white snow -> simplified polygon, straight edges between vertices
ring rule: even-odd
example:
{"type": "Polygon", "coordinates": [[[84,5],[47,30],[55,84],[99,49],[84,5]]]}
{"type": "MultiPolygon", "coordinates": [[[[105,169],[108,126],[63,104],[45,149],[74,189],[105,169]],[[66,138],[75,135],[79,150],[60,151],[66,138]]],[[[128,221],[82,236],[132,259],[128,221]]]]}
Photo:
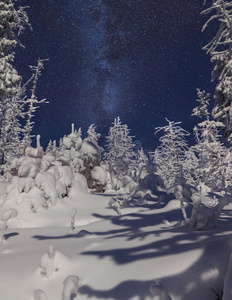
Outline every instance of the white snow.
{"type": "Polygon", "coordinates": [[[35,290],[34,294],[33,297],[34,295],[34,300],[48,300],[47,297],[46,293],[42,290],[40,289],[36,290],[35,290]]]}
{"type": "MultiPolygon", "coordinates": [[[[170,200],[167,205],[158,203],[160,192],[155,195],[151,194],[146,206],[136,205],[120,206],[121,216],[108,206],[109,201],[117,199],[116,195],[109,194],[97,195],[88,193],[80,184],[76,183],[70,189],[69,197],[58,199],[55,206],[44,207],[38,206],[36,211],[26,208],[33,194],[36,195],[38,188],[34,187],[27,193],[21,193],[21,201],[3,201],[0,208],[3,213],[11,208],[18,210],[18,216],[9,220],[8,229],[4,236],[4,243],[0,244],[0,264],[1,268],[0,285],[0,300],[46,300],[58,299],[103,300],[150,300],[154,299],[183,300],[217,300],[216,293],[220,294],[223,289],[232,249],[232,234],[230,214],[232,207],[231,202],[223,211],[218,220],[218,226],[215,230],[213,222],[209,224],[206,230],[196,231],[191,228],[187,228],[184,224],[179,200],[170,200]],[[70,232],[70,223],[74,223],[75,214],[75,227],[70,232]],[[79,280],[71,281],[79,276],[79,280]]],[[[190,211],[186,205],[186,213],[190,216],[190,211]]]]}

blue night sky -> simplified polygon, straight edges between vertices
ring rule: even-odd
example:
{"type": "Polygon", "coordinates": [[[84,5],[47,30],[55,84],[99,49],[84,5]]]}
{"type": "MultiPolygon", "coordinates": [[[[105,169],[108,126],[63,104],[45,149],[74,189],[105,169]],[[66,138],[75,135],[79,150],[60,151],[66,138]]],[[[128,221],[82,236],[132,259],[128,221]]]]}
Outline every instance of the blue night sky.
{"type": "Polygon", "coordinates": [[[201,29],[207,17],[200,14],[204,8],[202,0],[61,0],[38,0],[32,1],[18,0],[17,5],[30,6],[27,11],[33,31],[28,28],[22,35],[20,39],[26,49],[17,48],[16,53],[15,66],[25,83],[31,74],[28,65],[35,65],[38,57],[42,59],[49,58],[38,84],[36,96],[40,99],[46,98],[50,104],[42,104],[36,115],[34,133],[41,135],[41,142],[45,147],[50,139],[59,141],[61,137],[70,133],[72,122],[78,130],[80,126],[85,137],[88,125],[95,124],[102,135],[101,144],[105,143],[104,136],[108,133],[108,129],[115,117],[120,116],[122,122],[127,124],[136,140],[141,142],[145,150],[154,150],[158,143],[158,136],[154,135],[155,127],[166,125],[165,117],[172,121],[182,121],[182,127],[192,133],[192,129],[199,119],[191,116],[192,110],[196,105],[196,88],[204,89],[213,96],[215,83],[211,84],[211,74],[212,66],[209,56],[201,49],[211,38],[217,29],[215,23],[202,33],[201,29]]]}

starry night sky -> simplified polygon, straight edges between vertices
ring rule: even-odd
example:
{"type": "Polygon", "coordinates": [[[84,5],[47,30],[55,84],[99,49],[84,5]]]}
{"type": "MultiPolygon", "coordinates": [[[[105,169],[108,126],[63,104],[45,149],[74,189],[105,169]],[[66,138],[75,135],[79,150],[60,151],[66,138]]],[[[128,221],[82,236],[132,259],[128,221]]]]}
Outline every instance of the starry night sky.
{"type": "Polygon", "coordinates": [[[202,0],[65,0],[18,0],[17,5],[30,6],[27,11],[33,30],[28,29],[19,37],[26,49],[17,48],[16,53],[15,66],[25,83],[31,74],[28,65],[35,65],[38,57],[42,59],[49,58],[38,84],[36,96],[40,99],[46,98],[50,104],[42,104],[36,115],[34,133],[41,135],[41,141],[45,148],[50,138],[58,140],[71,132],[71,122],[77,128],[82,127],[84,137],[89,125],[93,124],[97,126],[96,130],[102,134],[101,144],[105,143],[104,136],[108,133],[108,129],[115,117],[120,116],[122,122],[127,124],[136,140],[141,142],[145,150],[154,150],[159,143],[158,136],[153,135],[155,127],[166,125],[165,117],[172,121],[182,121],[182,127],[192,133],[193,126],[201,120],[196,117],[191,117],[192,110],[196,105],[196,88],[204,89],[213,95],[215,83],[211,84],[211,74],[212,66],[209,56],[201,49],[210,39],[216,31],[216,27],[211,27],[202,33],[201,29],[207,17],[200,14],[204,8],[202,0]]]}

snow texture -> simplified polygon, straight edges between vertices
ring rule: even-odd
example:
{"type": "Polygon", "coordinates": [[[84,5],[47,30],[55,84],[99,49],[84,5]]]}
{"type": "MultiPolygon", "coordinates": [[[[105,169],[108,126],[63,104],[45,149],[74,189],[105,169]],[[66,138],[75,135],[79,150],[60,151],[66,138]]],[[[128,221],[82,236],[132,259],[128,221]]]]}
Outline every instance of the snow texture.
{"type": "Polygon", "coordinates": [[[40,289],[36,290],[35,290],[33,295],[34,299],[35,300],[48,300],[46,293],[42,290],[40,289]]]}
{"type": "Polygon", "coordinates": [[[224,282],[223,295],[222,300],[231,300],[232,298],[232,287],[231,283],[232,279],[232,253],[230,257],[230,258],[227,272],[225,278],[224,282]]]}

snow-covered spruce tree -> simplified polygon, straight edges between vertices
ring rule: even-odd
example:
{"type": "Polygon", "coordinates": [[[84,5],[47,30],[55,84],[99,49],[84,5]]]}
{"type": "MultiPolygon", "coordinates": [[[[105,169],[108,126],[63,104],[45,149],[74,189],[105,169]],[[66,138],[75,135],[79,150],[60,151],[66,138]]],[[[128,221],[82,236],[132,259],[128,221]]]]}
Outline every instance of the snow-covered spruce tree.
{"type": "Polygon", "coordinates": [[[105,180],[101,181],[99,177],[100,182],[97,180],[98,176],[102,177],[102,171],[104,171],[100,165],[101,161],[101,149],[96,142],[95,140],[95,142],[84,140],[81,146],[80,150],[81,158],[83,162],[83,169],[80,173],[84,175],[87,181],[88,186],[92,191],[99,192],[104,192],[104,188],[106,184],[105,180]]]}
{"type": "Polygon", "coordinates": [[[19,93],[11,97],[10,102],[8,98],[3,99],[1,103],[2,105],[2,111],[1,109],[2,114],[1,125],[0,154],[1,159],[0,164],[0,171],[2,180],[7,180],[11,178],[11,173],[10,175],[9,168],[11,163],[13,159],[22,155],[23,151],[22,143],[20,138],[22,131],[21,123],[19,117],[24,118],[23,106],[24,108],[24,101],[21,97],[21,93],[19,90],[19,93]]]}
{"type": "Polygon", "coordinates": [[[91,124],[88,129],[87,132],[88,135],[87,138],[84,139],[84,141],[91,142],[97,145],[98,143],[98,139],[100,138],[101,134],[96,132],[95,129],[97,127],[93,125],[95,124],[91,124]]]}
{"type": "Polygon", "coordinates": [[[23,101],[22,96],[25,90],[20,86],[21,82],[21,77],[13,66],[15,56],[14,49],[19,43],[18,36],[24,29],[24,26],[29,24],[27,15],[22,7],[15,9],[14,1],[8,0],[0,1],[0,147],[1,151],[0,155],[1,173],[3,173],[7,168],[7,164],[12,156],[16,155],[15,150],[20,151],[19,142],[19,133],[20,131],[19,118],[23,116],[22,110],[23,108],[23,101]]]}
{"type": "Polygon", "coordinates": [[[218,80],[214,97],[215,99],[215,104],[212,113],[213,117],[223,124],[224,138],[232,144],[232,1],[224,0],[213,0],[209,8],[206,9],[201,13],[206,15],[210,14],[210,17],[203,27],[203,32],[211,21],[212,22],[218,21],[219,28],[216,34],[204,48],[211,57],[211,61],[215,64],[212,73],[212,80],[217,79],[218,80]]]}
{"type": "Polygon", "coordinates": [[[208,93],[206,94],[205,90],[201,91],[199,90],[201,89],[197,88],[197,94],[198,98],[195,100],[200,103],[199,106],[195,107],[193,110],[192,116],[196,116],[202,118],[202,116],[205,116],[207,120],[209,120],[209,116],[210,114],[208,110],[208,107],[210,99],[210,93],[208,93]]]}
{"type": "Polygon", "coordinates": [[[15,1],[11,0],[1,0],[0,3],[0,98],[3,99],[14,95],[18,92],[18,88],[21,82],[21,78],[16,70],[12,65],[15,57],[14,49],[19,43],[17,36],[24,30],[24,26],[28,23],[28,18],[26,13],[22,7],[16,9],[14,5],[15,1]]]}
{"type": "Polygon", "coordinates": [[[196,169],[195,168],[195,173],[198,179],[198,183],[202,182],[213,190],[218,189],[224,189],[226,184],[225,181],[225,174],[226,170],[224,162],[228,149],[220,142],[219,137],[219,129],[222,125],[221,122],[218,122],[206,120],[206,121],[199,123],[197,127],[194,128],[197,143],[192,148],[197,155],[198,159],[198,165],[196,169]]]}
{"type": "MultiPolygon", "coordinates": [[[[71,168],[66,165],[61,165],[61,162],[57,160],[51,153],[44,155],[43,149],[40,144],[40,136],[37,136],[37,148],[27,147],[24,155],[12,162],[11,167],[15,175],[12,179],[11,183],[8,187],[7,192],[3,198],[4,205],[8,206],[17,202],[30,211],[36,213],[40,207],[47,207],[56,205],[57,201],[69,195],[69,191],[75,184],[83,186],[81,183],[77,184],[71,168]]],[[[76,180],[80,182],[81,178],[77,178],[76,180]]],[[[82,178],[84,177],[79,174],[82,178]]]]}
{"type": "Polygon", "coordinates": [[[195,152],[198,159],[198,163],[194,171],[196,179],[198,184],[203,183],[209,187],[213,190],[218,189],[224,189],[226,186],[226,170],[225,159],[228,153],[228,149],[220,142],[219,128],[224,127],[223,123],[214,121],[209,119],[209,113],[208,109],[209,99],[209,94],[205,95],[205,91],[201,92],[198,88],[197,91],[198,97],[197,101],[201,103],[198,107],[194,108],[192,115],[200,117],[205,116],[206,120],[198,124],[194,129],[196,144],[190,148],[195,152]]]}
{"type": "Polygon", "coordinates": [[[156,134],[161,131],[164,131],[164,135],[158,140],[162,143],[158,146],[153,155],[154,161],[158,166],[157,174],[164,180],[165,187],[169,187],[175,184],[175,181],[180,172],[180,165],[182,165],[185,158],[186,151],[188,150],[188,146],[186,140],[186,136],[190,136],[188,132],[179,126],[180,122],[169,121],[167,118],[168,125],[161,127],[157,127],[155,133],[156,134]]]}
{"type": "Polygon", "coordinates": [[[131,163],[131,158],[135,157],[135,153],[133,149],[134,145],[132,139],[133,137],[129,135],[130,131],[126,124],[121,124],[121,120],[118,116],[114,121],[109,129],[109,133],[106,137],[107,142],[106,145],[105,159],[108,163],[112,186],[114,189],[118,189],[116,180],[128,174],[131,163]]]}
{"type": "Polygon", "coordinates": [[[35,111],[38,109],[40,104],[45,102],[46,101],[45,99],[39,100],[38,100],[35,94],[38,81],[38,79],[41,75],[41,71],[44,67],[44,61],[47,61],[47,59],[38,59],[37,64],[36,66],[30,66],[31,70],[34,72],[33,75],[33,85],[31,91],[31,97],[26,100],[26,102],[28,106],[28,110],[26,116],[26,122],[25,126],[23,130],[23,139],[24,151],[31,143],[32,131],[34,124],[35,123],[31,120],[34,116],[35,111]]]}
{"type": "Polygon", "coordinates": [[[50,153],[50,154],[55,155],[57,161],[63,166],[69,166],[72,170],[73,174],[78,173],[84,169],[84,165],[82,160],[81,157],[80,151],[83,141],[81,136],[82,136],[81,128],[80,127],[78,131],[74,129],[74,124],[72,124],[71,127],[71,133],[67,136],[65,135],[61,140],[60,138],[59,146],[57,150],[53,142],[53,147],[51,144],[50,153]]]}
{"type": "Polygon", "coordinates": [[[82,137],[81,128],[77,132],[74,128],[74,124],[72,124],[72,131],[69,135],[64,137],[60,142],[60,146],[56,152],[56,159],[64,166],[70,166],[75,177],[78,181],[80,174],[84,176],[87,181],[88,188],[94,191],[102,192],[106,183],[102,184],[97,182],[95,177],[96,171],[99,176],[99,171],[101,159],[101,152],[100,148],[97,144],[96,139],[94,143],[87,138],[82,140],[81,135],[82,137]],[[96,170],[95,167],[99,167],[96,170]]]}

